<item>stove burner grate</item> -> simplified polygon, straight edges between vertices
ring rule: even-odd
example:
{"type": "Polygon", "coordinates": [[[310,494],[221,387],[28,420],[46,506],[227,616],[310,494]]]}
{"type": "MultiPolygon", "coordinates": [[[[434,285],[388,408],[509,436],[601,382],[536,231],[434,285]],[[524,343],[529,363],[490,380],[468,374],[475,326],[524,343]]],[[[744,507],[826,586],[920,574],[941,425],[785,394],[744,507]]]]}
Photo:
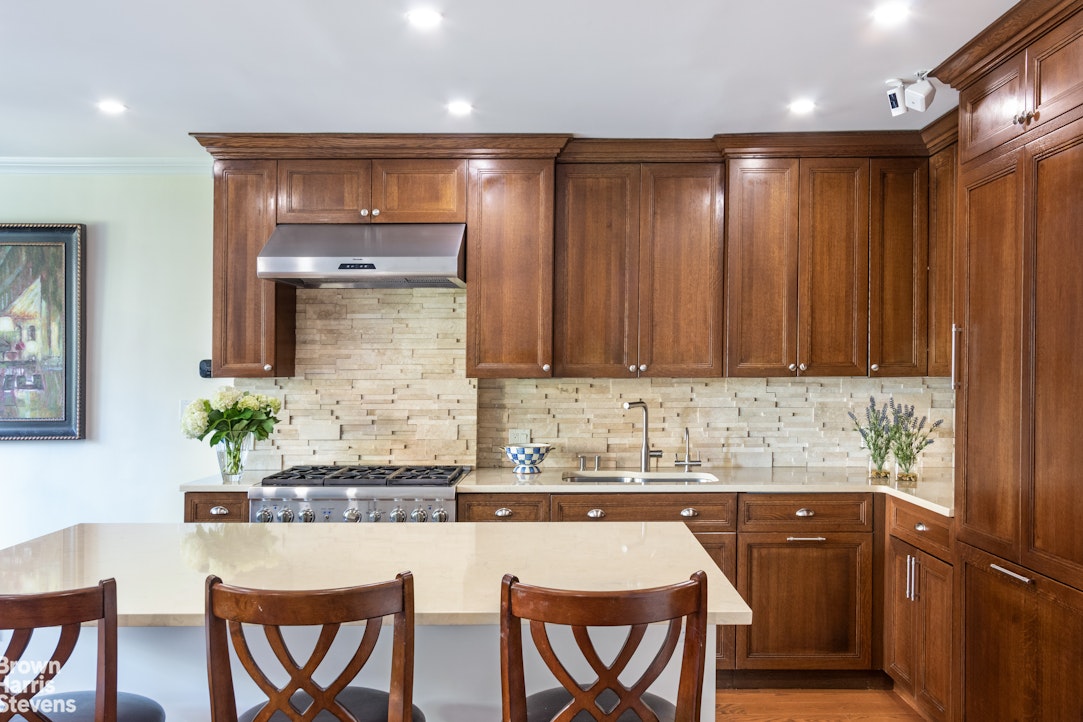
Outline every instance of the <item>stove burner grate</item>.
{"type": "Polygon", "coordinates": [[[261,486],[452,486],[470,471],[468,466],[399,466],[387,465],[373,466],[301,465],[271,474],[262,480],[261,486]]]}

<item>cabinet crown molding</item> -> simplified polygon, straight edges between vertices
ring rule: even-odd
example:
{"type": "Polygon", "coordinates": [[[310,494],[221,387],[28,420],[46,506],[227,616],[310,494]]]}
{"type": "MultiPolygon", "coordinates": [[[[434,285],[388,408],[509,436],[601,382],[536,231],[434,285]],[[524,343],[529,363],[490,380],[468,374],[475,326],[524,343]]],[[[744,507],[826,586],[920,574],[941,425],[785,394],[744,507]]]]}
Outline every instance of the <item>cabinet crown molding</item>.
{"type": "Polygon", "coordinates": [[[713,139],[720,151],[728,158],[871,157],[927,156],[928,152],[920,133],[916,131],[854,131],[852,132],[763,133],[716,135],[713,139]]]}
{"type": "Polygon", "coordinates": [[[920,132],[928,153],[931,156],[958,141],[958,107],[955,107],[925,127],[920,132]]]}
{"type": "Polygon", "coordinates": [[[447,158],[486,159],[515,158],[555,158],[572,136],[561,134],[380,134],[318,133],[306,134],[284,133],[190,133],[215,159],[282,159],[287,158],[336,159],[414,158],[437,159],[447,158]]]}
{"type": "Polygon", "coordinates": [[[999,63],[1020,51],[1061,22],[1083,8],[1083,0],[1026,0],[1017,4],[930,72],[931,76],[959,91],[964,89],[999,63]]]}
{"type": "Polygon", "coordinates": [[[610,139],[576,138],[569,141],[557,158],[557,163],[620,163],[663,162],[711,163],[722,162],[722,156],[716,144],[710,139],[610,139]]]}

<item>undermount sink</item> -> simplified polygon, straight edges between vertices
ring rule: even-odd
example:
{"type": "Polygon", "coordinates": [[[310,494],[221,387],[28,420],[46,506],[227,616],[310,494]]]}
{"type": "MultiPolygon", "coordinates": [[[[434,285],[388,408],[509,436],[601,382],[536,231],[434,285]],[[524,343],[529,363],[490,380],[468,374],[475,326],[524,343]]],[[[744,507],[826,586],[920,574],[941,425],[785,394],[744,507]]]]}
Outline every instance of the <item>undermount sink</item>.
{"type": "Polygon", "coordinates": [[[697,472],[667,471],[643,472],[631,470],[613,470],[609,471],[568,471],[561,474],[564,481],[583,483],[655,483],[664,484],[717,482],[718,478],[712,474],[697,472]]]}

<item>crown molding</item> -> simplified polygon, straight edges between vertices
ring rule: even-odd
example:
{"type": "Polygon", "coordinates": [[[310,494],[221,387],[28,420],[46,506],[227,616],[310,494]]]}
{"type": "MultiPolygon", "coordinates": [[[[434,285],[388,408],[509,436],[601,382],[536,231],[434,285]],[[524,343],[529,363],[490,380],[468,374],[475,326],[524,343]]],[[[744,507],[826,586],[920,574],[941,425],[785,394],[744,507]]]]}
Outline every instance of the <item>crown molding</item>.
{"type": "Polygon", "coordinates": [[[384,134],[314,133],[310,134],[276,133],[190,133],[210,155],[217,159],[280,159],[289,158],[324,159],[421,158],[432,159],[455,158],[496,159],[555,158],[572,136],[551,134],[384,134]]]}
{"type": "Polygon", "coordinates": [[[0,157],[0,174],[93,174],[142,175],[205,174],[209,177],[213,165],[210,159],[198,158],[61,157],[0,157]]]}

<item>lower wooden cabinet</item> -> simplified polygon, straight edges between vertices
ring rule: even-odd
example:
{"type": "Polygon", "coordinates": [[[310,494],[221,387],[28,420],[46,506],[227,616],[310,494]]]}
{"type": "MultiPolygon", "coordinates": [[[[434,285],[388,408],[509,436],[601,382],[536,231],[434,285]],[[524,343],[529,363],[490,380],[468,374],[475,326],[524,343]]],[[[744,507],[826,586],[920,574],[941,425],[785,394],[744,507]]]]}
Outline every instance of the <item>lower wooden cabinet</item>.
{"type": "Polygon", "coordinates": [[[952,719],[952,664],[953,660],[952,621],[953,566],[899,539],[891,537],[888,546],[887,580],[884,658],[885,671],[894,679],[896,692],[905,697],[929,719],[942,722],[952,719]]]}
{"type": "Polygon", "coordinates": [[[208,522],[229,523],[248,522],[248,505],[247,492],[243,491],[236,492],[185,492],[184,497],[184,523],[208,522]]]}
{"type": "Polygon", "coordinates": [[[959,617],[957,628],[962,662],[961,699],[957,702],[958,720],[1041,722],[1056,720],[1083,720],[1083,696],[1079,691],[1080,671],[1083,667],[1083,591],[1059,583],[966,544],[958,544],[955,566],[959,617]]]}
{"type": "MultiPolygon", "coordinates": [[[[737,534],[732,532],[695,532],[696,538],[711,556],[729,581],[736,587],[736,562],[737,534]]],[[[731,624],[717,627],[716,652],[716,669],[735,669],[735,651],[736,627],[731,624]]]]}
{"type": "Polygon", "coordinates": [[[859,532],[738,532],[737,590],[753,610],[752,625],[738,627],[736,637],[736,665],[738,669],[812,669],[819,670],[870,669],[872,665],[872,534],[859,532]]]}

